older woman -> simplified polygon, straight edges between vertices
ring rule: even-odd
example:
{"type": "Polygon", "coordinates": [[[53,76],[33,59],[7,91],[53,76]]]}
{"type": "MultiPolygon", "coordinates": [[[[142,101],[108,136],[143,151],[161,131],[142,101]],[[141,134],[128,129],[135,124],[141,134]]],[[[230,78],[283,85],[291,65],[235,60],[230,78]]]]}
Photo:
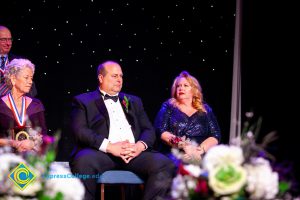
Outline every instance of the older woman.
{"type": "Polygon", "coordinates": [[[8,145],[14,147],[19,152],[21,152],[38,149],[42,141],[41,135],[45,135],[47,131],[44,114],[44,107],[40,100],[26,96],[26,95],[31,89],[35,67],[28,59],[14,59],[6,66],[4,74],[5,80],[11,90],[12,91],[0,99],[0,146],[8,145]]]}
{"type": "Polygon", "coordinates": [[[220,142],[221,134],[215,115],[209,105],[204,103],[200,84],[198,83],[197,79],[191,76],[188,72],[184,71],[174,80],[171,93],[172,97],[168,101],[164,102],[155,120],[155,126],[158,136],[162,141],[160,150],[166,154],[170,153],[171,147],[178,147],[178,142],[183,138],[187,138],[187,141],[193,141],[198,145],[194,145],[193,142],[183,142],[184,146],[181,146],[185,153],[186,158],[190,158],[201,159],[201,155],[205,153],[210,148],[220,142]]]}

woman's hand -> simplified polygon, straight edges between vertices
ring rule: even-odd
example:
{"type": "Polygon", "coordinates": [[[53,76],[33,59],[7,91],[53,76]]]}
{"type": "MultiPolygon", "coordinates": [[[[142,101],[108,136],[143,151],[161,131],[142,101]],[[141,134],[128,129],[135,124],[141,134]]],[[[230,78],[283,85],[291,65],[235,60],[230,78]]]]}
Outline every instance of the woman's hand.
{"type": "Polygon", "coordinates": [[[0,138],[0,146],[6,146],[10,144],[9,141],[9,139],[0,138]]]}
{"type": "Polygon", "coordinates": [[[161,134],[161,138],[163,142],[172,147],[177,147],[177,145],[174,145],[171,141],[175,139],[176,137],[175,135],[171,133],[166,131],[167,132],[164,132],[161,134]]]}
{"type": "Polygon", "coordinates": [[[12,139],[0,138],[0,147],[3,146],[10,146],[16,148],[19,146],[19,141],[13,140],[12,139]]]}
{"type": "Polygon", "coordinates": [[[189,160],[193,160],[200,161],[202,159],[202,155],[204,152],[198,148],[198,147],[191,144],[187,145],[183,148],[183,149],[185,153],[184,158],[184,159],[189,160]]]}
{"type": "Polygon", "coordinates": [[[14,141],[13,145],[11,146],[14,146],[17,150],[19,152],[23,152],[31,150],[34,148],[34,142],[31,140],[27,139],[27,140],[18,141],[14,141]]]}

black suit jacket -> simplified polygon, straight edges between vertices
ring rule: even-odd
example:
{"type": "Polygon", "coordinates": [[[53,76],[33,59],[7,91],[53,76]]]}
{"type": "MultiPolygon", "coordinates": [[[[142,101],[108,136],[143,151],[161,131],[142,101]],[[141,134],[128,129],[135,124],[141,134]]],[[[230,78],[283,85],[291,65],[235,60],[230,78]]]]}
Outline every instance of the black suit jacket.
{"type": "MultiPolygon", "coordinates": [[[[93,148],[98,150],[102,143],[104,138],[108,138],[109,132],[110,121],[108,113],[102,97],[99,90],[91,92],[82,94],[74,97],[72,104],[71,119],[71,129],[75,136],[76,144],[75,151],[73,151],[72,155],[82,148],[93,148]]],[[[156,138],[154,129],[144,110],[141,99],[135,96],[122,93],[119,93],[119,100],[121,104],[124,111],[126,117],[128,121],[131,126],[136,142],[140,140],[144,142],[148,145],[148,150],[152,149],[156,138]],[[128,111],[123,102],[125,95],[129,101],[128,111]]]]}

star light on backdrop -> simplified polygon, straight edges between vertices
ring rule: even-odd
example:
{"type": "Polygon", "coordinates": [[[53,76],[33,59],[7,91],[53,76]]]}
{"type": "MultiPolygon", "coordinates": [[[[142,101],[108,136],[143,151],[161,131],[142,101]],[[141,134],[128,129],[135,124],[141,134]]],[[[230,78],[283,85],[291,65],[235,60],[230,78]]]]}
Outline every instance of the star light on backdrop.
{"type": "MultiPolygon", "coordinates": [[[[203,89],[205,99],[214,109],[222,130],[224,142],[228,141],[230,114],[235,12],[235,1],[195,0],[168,0],[160,1],[148,0],[140,1],[136,0],[102,1],[38,0],[32,1],[10,0],[1,2],[0,23],[11,28],[14,39],[12,52],[29,58],[36,66],[35,81],[39,97],[46,107],[47,123],[51,132],[63,127],[63,139],[67,141],[72,140],[67,127],[71,98],[78,93],[95,90],[97,84],[96,69],[99,63],[108,59],[119,61],[124,71],[124,90],[142,97],[145,109],[152,121],[162,102],[169,97],[172,81],[182,70],[186,70],[199,79],[203,89]]],[[[243,87],[242,101],[246,111],[255,110],[258,117],[261,113],[264,117],[265,133],[274,130],[281,132],[280,154],[282,158],[296,158],[288,147],[298,146],[298,140],[293,140],[296,126],[287,126],[294,117],[279,117],[290,116],[287,109],[278,109],[278,99],[287,101],[289,106],[297,89],[292,74],[294,63],[288,64],[292,57],[287,45],[295,43],[292,35],[296,17],[292,17],[291,5],[280,2],[277,9],[269,9],[276,4],[263,1],[243,1],[242,65],[243,87]],[[279,88],[284,88],[283,98],[278,98],[279,88]],[[288,77],[289,81],[282,81],[284,77],[288,77]]],[[[70,149],[69,142],[64,142],[63,147],[67,158],[70,149]]],[[[289,109],[292,113],[295,109],[289,109]]],[[[300,165],[298,160],[298,170],[300,165]]]]}
{"type": "Polygon", "coordinates": [[[170,88],[173,80],[182,70],[186,70],[199,79],[202,85],[205,99],[214,109],[224,133],[228,132],[230,105],[232,67],[233,63],[233,48],[235,13],[235,1],[217,1],[207,0],[203,1],[193,0],[189,1],[169,0],[157,2],[153,1],[135,1],[131,0],[123,1],[84,1],[80,2],[43,0],[33,2],[12,0],[4,3],[5,11],[0,13],[1,24],[9,26],[15,39],[12,52],[29,58],[36,66],[36,73],[34,78],[38,89],[38,96],[45,105],[47,113],[47,123],[50,129],[54,131],[67,125],[71,99],[75,95],[80,93],[94,90],[97,84],[96,69],[99,63],[108,59],[116,60],[123,66],[124,78],[124,90],[142,97],[145,108],[151,120],[153,120],[162,102],[170,97],[170,88]]]}

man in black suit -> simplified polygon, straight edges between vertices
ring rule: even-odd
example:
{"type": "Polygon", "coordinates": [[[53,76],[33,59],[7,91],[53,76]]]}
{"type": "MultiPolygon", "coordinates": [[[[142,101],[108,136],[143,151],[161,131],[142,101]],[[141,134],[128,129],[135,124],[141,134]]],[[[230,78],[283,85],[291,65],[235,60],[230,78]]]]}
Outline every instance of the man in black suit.
{"type": "MultiPolygon", "coordinates": [[[[0,25],[0,96],[6,95],[10,91],[5,82],[4,81],[4,71],[5,67],[9,62],[15,58],[22,58],[19,56],[17,56],[10,53],[10,51],[12,47],[12,41],[13,41],[10,30],[7,27],[0,25]]],[[[28,96],[34,97],[37,95],[37,91],[34,82],[33,83],[31,89],[28,94],[28,96]]]]}
{"type": "MultiPolygon", "coordinates": [[[[164,199],[171,185],[173,176],[175,172],[175,167],[172,161],[160,153],[152,150],[155,140],[155,134],[154,129],[143,108],[141,99],[135,96],[120,92],[122,87],[123,79],[122,69],[118,63],[112,61],[108,61],[99,65],[97,72],[99,83],[99,88],[95,91],[79,95],[75,97],[72,104],[71,121],[72,130],[76,140],[76,146],[72,154],[70,164],[73,173],[78,174],[93,175],[102,173],[108,170],[117,169],[129,170],[141,176],[146,180],[143,200],[158,199],[164,199]]],[[[90,178],[82,181],[86,187],[85,199],[95,199],[97,179],[90,178]]]]}

